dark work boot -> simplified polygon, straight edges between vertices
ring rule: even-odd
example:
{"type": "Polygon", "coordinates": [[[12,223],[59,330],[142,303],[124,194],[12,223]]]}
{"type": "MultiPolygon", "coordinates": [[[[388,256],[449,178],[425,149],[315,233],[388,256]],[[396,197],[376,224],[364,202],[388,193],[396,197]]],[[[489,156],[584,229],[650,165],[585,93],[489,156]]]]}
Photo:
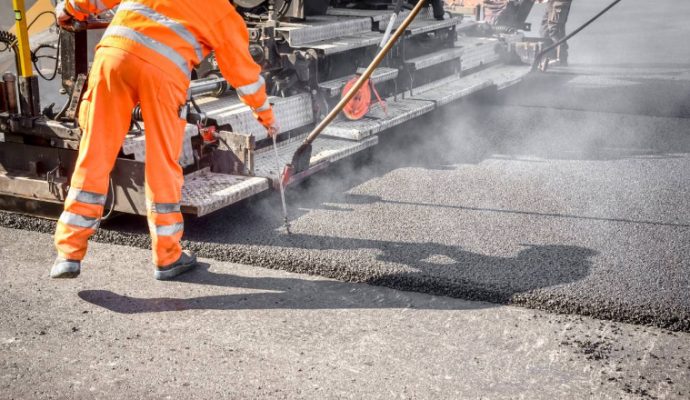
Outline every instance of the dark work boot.
{"type": "Polygon", "coordinates": [[[80,261],[76,260],[69,260],[59,257],[57,257],[51,269],[50,274],[50,278],[76,278],[80,273],[80,261]]]}
{"type": "Polygon", "coordinates": [[[197,266],[197,261],[196,256],[191,252],[185,249],[182,253],[179,259],[173,263],[166,266],[161,266],[157,267],[154,273],[155,280],[169,280],[179,275],[191,270],[197,266]]]}

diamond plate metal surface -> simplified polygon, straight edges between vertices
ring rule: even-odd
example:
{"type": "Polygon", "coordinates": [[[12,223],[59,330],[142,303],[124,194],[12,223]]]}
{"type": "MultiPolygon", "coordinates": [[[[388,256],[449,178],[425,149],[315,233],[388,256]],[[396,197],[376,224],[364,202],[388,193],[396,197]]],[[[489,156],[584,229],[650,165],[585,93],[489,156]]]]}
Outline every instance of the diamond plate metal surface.
{"type": "MultiPolygon", "coordinates": [[[[312,155],[310,165],[315,165],[321,162],[326,161],[334,162],[361,151],[378,143],[378,136],[373,136],[359,142],[326,137],[322,135],[317,138],[313,144],[312,155]]],[[[295,151],[302,143],[304,136],[298,140],[278,144],[279,164],[276,163],[275,156],[272,148],[267,148],[257,152],[255,156],[255,175],[268,178],[272,180],[278,178],[282,170],[278,171],[278,165],[281,168],[291,161],[295,151]]]]}
{"type": "Polygon", "coordinates": [[[464,58],[462,59],[461,70],[466,71],[472,69],[498,61],[501,57],[497,54],[488,55],[483,57],[476,57],[469,59],[465,60],[464,58]]]}
{"type": "Polygon", "coordinates": [[[496,86],[499,91],[520,82],[530,71],[530,66],[524,65],[495,65],[463,77],[451,77],[416,88],[414,98],[428,100],[436,102],[439,107],[488,87],[492,86],[496,86]]]}
{"type": "Polygon", "coordinates": [[[181,204],[182,212],[199,216],[205,215],[240,201],[269,189],[269,183],[268,179],[248,176],[231,175],[212,173],[207,168],[185,176],[185,181],[182,187],[182,199],[181,204]]]}
{"type": "Polygon", "coordinates": [[[338,8],[329,8],[326,15],[345,17],[359,17],[361,18],[366,17],[370,18],[375,22],[383,21],[387,21],[394,12],[391,10],[372,10],[360,9],[338,8]]]}
{"type": "MultiPolygon", "coordinates": [[[[144,134],[138,135],[134,135],[128,134],[126,137],[122,147],[123,154],[128,155],[133,155],[135,160],[143,162],[145,161],[145,123],[140,123],[140,124],[144,130],[144,134]]],[[[199,133],[194,125],[187,124],[185,129],[182,150],[180,157],[179,162],[182,167],[186,167],[194,164],[194,156],[191,142],[191,138],[199,133]]]]}
{"type": "Polygon", "coordinates": [[[324,130],[323,135],[353,140],[360,140],[416,117],[432,110],[437,107],[444,105],[476,92],[494,85],[500,90],[519,82],[529,73],[531,67],[524,65],[496,65],[474,73],[464,77],[452,76],[420,86],[414,89],[414,96],[409,96],[409,92],[405,92],[406,98],[396,101],[389,98],[387,103],[388,109],[388,116],[385,115],[379,104],[373,105],[369,113],[362,119],[355,121],[343,119],[336,120],[324,130]]]}
{"type": "MultiPolygon", "coordinates": [[[[462,19],[455,17],[439,21],[432,19],[431,20],[425,19],[416,19],[407,27],[406,34],[410,36],[414,36],[430,32],[437,30],[449,28],[460,24],[462,19]]],[[[382,28],[385,29],[385,26],[382,28]]]]}
{"type": "Polygon", "coordinates": [[[205,215],[235,203],[269,189],[269,181],[264,178],[212,173],[207,168],[185,176],[185,182],[182,189],[181,207],[183,212],[200,216],[205,215]]]}
{"type": "Polygon", "coordinates": [[[367,115],[362,119],[355,121],[347,120],[343,118],[335,121],[323,131],[323,135],[353,140],[361,140],[379,132],[400,124],[430,111],[434,109],[434,102],[410,98],[395,100],[390,97],[387,101],[387,115],[378,103],[373,105],[367,115]]]}
{"type": "Polygon", "coordinates": [[[372,21],[369,17],[363,18],[353,18],[333,16],[311,16],[308,24],[290,23],[284,23],[275,30],[285,37],[289,45],[294,47],[309,43],[332,39],[347,36],[355,36],[358,34],[371,31],[372,27],[372,21]]]}
{"type": "MultiPolygon", "coordinates": [[[[420,11],[411,25],[416,22],[421,21],[430,21],[434,20],[432,11],[430,7],[427,8],[420,11]]],[[[403,9],[399,14],[393,26],[394,29],[398,29],[404,20],[409,14],[410,10],[403,9]]],[[[379,30],[383,32],[386,28],[386,24],[379,24],[379,30]]]]}
{"type": "Polygon", "coordinates": [[[404,61],[406,65],[416,70],[422,69],[448,61],[460,58],[463,52],[462,48],[449,48],[404,61]]]}
{"type": "Polygon", "coordinates": [[[415,94],[414,98],[422,99],[435,102],[437,106],[442,106],[483,89],[489,87],[494,83],[491,80],[477,74],[473,74],[465,77],[450,77],[428,85],[421,86],[415,89],[415,94]]]}
{"type": "Polygon", "coordinates": [[[343,36],[328,40],[319,41],[292,47],[314,49],[326,55],[331,55],[359,48],[378,45],[381,40],[382,34],[378,32],[371,31],[355,35],[343,36]]]}
{"type": "MultiPolygon", "coordinates": [[[[233,131],[253,134],[257,141],[267,137],[266,130],[254,117],[250,108],[242,103],[234,95],[221,98],[205,98],[198,101],[200,107],[208,116],[217,120],[219,124],[231,124],[233,131]]],[[[277,123],[284,132],[310,124],[314,121],[311,97],[307,92],[298,95],[285,98],[277,97],[270,97],[269,100],[272,104],[277,123]]]]}
{"type": "MultiPolygon", "coordinates": [[[[349,75],[345,77],[323,82],[319,83],[320,88],[326,91],[327,94],[332,97],[340,95],[342,89],[348,81],[352,79],[355,75],[349,75]]],[[[399,71],[394,68],[380,67],[374,71],[370,79],[376,84],[397,78],[399,71]]]]}

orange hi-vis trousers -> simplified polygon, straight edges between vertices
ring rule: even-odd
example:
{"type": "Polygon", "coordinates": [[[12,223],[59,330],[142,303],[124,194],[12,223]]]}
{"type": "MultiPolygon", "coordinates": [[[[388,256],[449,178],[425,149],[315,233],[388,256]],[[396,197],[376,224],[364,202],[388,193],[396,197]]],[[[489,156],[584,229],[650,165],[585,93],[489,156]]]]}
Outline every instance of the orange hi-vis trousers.
{"type": "Polygon", "coordinates": [[[180,240],[183,233],[183,220],[180,210],[181,189],[183,182],[182,167],[178,164],[186,122],[179,117],[180,106],[185,103],[188,83],[171,77],[158,67],[127,51],[111,47],[99,47],[89,76],[88,87],[81,104],[79,118],[82,134],[78,156],[64,210],[58,222],[55,237],[55,244],[60,257],[72,260],[82,260],[86,253],[88,239],[97,229],[104,210],[109,186],[109,176],[130,126],[132,108],[140,102],[145,124],[146,146],[145,174],[148,222],[152,239],[153,261],[158,266],[164,266],[177,261],[181,254],[180,240]]]}

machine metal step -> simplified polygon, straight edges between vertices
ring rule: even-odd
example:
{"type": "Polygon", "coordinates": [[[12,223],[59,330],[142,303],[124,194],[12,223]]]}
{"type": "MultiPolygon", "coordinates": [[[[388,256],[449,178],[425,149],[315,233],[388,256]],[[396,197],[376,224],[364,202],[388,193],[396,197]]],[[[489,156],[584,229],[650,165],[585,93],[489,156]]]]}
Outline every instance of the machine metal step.
{"type": "MultiPolygon", "coordinates": [[[[391,15],[395,12],[391,9],[380,10],[368,9],[340,8],[329,8],[326,15],[345,17],[366,17],[371,18],[373,22],[379,22],[383,21],[387,23],[391,15]]],[[[405,15],[409,12],[405,11],[405,15]]],[[[405,18],[402,15],[401,18],[405,18]]]]}
{"type": "Polygon", "coordinates": [[[530,73],[530,66],[524,65],[496,65],[463,77],[449,77],[415,88],[413,96],[407,91],[405,98],[397,100],[391,98],[387,99],[387,105],[388,113],[386,114],[380,105],[376,104],[372,106],[368,114],[362,119],[355,121],[340,119],[334,122],[324,130],[323,135],[353,140],[361,140],[384,130],[400,124],[413,118],[433,110],[438,107],[492,86],[496,86],[500,90],[519,82],[530,73]]]}
{"type": "MultiPolygon", "coordinates": [[[[344,77],[319,83],[319,87],[326,92],[327,96],[333,97],[338,96],[347,82],[352,79],[355,75],[349,75],[344,77]]],[[[395,79],[398,77],[399,70],[395,68],[380,67],[374,71],[370,79],[375,84],[395,79]]],[[[364,69],[358,69],[359,74],[363,73],[364,69]]]]}
{"type": "Polygon", "coordinates": [[[185,182],[182,189],[181,209],[183,213],[202,216],[230,205],[262,192],[270,189],[269,181],[265,178],[223,174],[210,172],[207,168],[185,176],[185,182]]]}
{"type": "Polygon", "coordinates": [[[363,118],[359,120],[353,121],[342,118],[335,121],[323,131],[323,135],[327,136],[347,139],[352,140],[362,140],[372,135],[412,119],[433,110],[435,106],[433,101],[418,100],[410,98],[395,100],[389,97],[386,101],[387,112],[377,103],[372,106],[368,114],[363,118]]]}
{"type": "Polygon", "coordinates": [[[292,46],[295,47],[305,49],[314,49],[325,55],[330,55],[345,52],[354,49],[378,45],[380,42],[383,35],[379,32],[374,31],[370,31],[359,34],[342,36],[336,38],[314,42],[305,43],[300,45],[292,46]]]}
{"type": "MultiPolygon", "coordinates": [[[[286,143],[279,144],[279,163],[277,165],[272,147],[258,151],[255,156],[255,176],[244,176],[216,173],[211,172],[208,168],[186,175],[182,193],[181,209],[185,213],[200,216],[205,215],[270,189],[273,182],[278,179],[282,171],[277,170],[291,161],[292,156],[301,143],[304,137],[293,139],[286,143]]],[[[378,137],[374,136],[359,142],[323,137],[317,139],[314,143],[310,169],[303,177],[320,170],[329,163],[334,162],[370,147],[378,144],[378,137]]]]}
{"type": "Polygon", "coordinates": [[[435,102],[437,106],[442,106],[494,85],[499,91],[520,82],[529,74],[531,67],[526,65],[495,65],[463,77],[450,77],[415,88],[413,98],[421,100],[426,100],[435,102]]]}
{"type": "MultiPolygon", "coordinates": [[[[312,173],[321,169],[320,167],[344,158],[377,144],[378,140],[378,136],[373,136],[361,141],[353,141],[321,136],[313,142],[312,155],[310,162],[312,173]]],[[[306,135],[301,137],[297,137],[285,142],[278,144],[279,164],[276,163],[275,156],[272,148],[265,148],[256,152],[255,157],[255,176],[267,178],[273,181],[279,178],[283,167],[292,160],[292,157],[297,149],[302,143],[306,135]],[[277,170],[280,166],[281,170],[277,170]]]]}
{"type": "MultiPolygon", "coordinates": [[[[267,137],[266,130],[254,117],[250,108],[244,104],[235,96],[227,96],[221,98],[207,97],[197,100],[198,105],[211,118],[216,119],[219,124],[231,124],[233,131],[253,134],[258,141],[267,137]]],[[[314,118],[310,93],[302,93],[297,95],[284,98],[278,97],[270,97],[269,100],[272,104],[276,120],[282,131],[285,132],[305,126],[314,122],[314,118]]]]}
{"type": "Polygon", "coordinates": [[[290,46],[295,47],[301,46],[310,43],[348,36],[355,36],[372,30],[372,19],[367,17],[361,18],[354,18],[324,15],[310,17],[308,24],[304,23],[282,23],[275,30],[284,37],[290,46]]]}
{"type": "MultiPolygon", "coordinates": [[[[457,17],[452,17],[444,20],[426,19],[416,19],[410,24],[406,30],[406,36],[414,36],[438,30],[451,28],[462,23],[462,19],[457,17]]],[[[381,27],[378,29],[385,29],[385,26],[381,27]]]]}
{"type": "Polygon", "coordinates": [[[405,61],[404,63],[407,68],[413,71],[415,71],[430,67],[438,64],[456,59],[460,59],[463,53],[462,48],[453,48],[443,49],[435,52],[411,59],[405,61]]]}

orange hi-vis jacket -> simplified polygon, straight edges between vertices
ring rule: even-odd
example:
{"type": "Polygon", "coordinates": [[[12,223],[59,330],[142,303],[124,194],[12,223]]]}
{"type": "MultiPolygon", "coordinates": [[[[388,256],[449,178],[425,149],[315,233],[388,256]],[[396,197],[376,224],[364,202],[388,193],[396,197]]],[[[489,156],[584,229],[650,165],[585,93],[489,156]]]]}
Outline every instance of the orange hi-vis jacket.
{"type": "Polygon", "coordinates": [[[98,47],[114,47],[136,54],[162,69],[170,76],[188,83],[192,69],[213,50],[221,72],[230,85],[235,88],[241,100],[253,110],[256,117],[266,128],[274,124],[274,116],[267,98],[264,79],[261,75],[261,67],[255,63],[249,52],[249,35],[244,21],[228,0],[66,0],[65,10],[78,20],[85,20],[89,14],[97,14],[118,6],[114,19],[106,30],[98,47]]]}

